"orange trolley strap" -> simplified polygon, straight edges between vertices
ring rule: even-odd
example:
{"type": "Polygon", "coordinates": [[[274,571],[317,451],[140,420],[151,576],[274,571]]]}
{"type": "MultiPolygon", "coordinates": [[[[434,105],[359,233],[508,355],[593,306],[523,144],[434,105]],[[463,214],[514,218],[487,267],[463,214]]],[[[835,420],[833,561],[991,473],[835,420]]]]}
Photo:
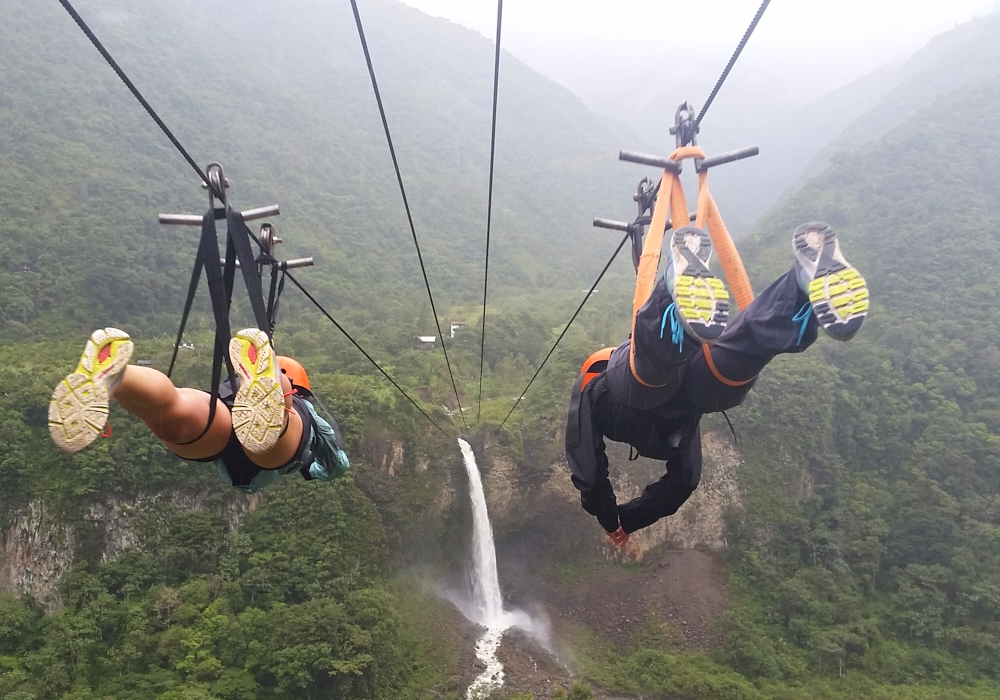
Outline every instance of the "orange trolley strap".
{"type": "MultiPolygon", "coordinates": [[[[688,211],[684,193],[678,174],[664,169],[659,190],[640,259],[633,305],[632,333],[634,338],[637,313],[650,297],[655,284],[668,217],[675,222],[688,221],[688,211]]],[[[698,206],[695,227],[707,228],[736,303],[741,310],[754,300],[753,291],[741,259],[708,188],[706,171],[698,174],[698,206]]],[[[675,149],[669,160],[705,159],[704,151],[695,145],[675,149]]],[[[722,376],[714,365],[709,347],[704,344],[703,349],[709,368],[718,380],[728,386],[742,386],[753,380],[734,382],[722,376]]],[[[635,379],[644,386],[657,387],[644,381],[636,372],[633,343],[630,349],[630,368],[635,379]]]]}

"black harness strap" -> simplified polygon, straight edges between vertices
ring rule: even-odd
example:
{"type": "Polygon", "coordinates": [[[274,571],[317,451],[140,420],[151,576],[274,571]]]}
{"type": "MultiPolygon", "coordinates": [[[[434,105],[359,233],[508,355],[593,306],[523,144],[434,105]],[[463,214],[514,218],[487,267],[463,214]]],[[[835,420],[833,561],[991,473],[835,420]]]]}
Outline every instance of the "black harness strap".
{"type": "Polygon", "coordinates": [[[267,314],[269,321],[269,334],[272,338],[273,343],[273,334],[277,319],[281,295],[285,286],[285,276],[284,271],[278,271],[272,265],[270,288],[267,305],[267,314]]]}
{"type": "MultiPolygon", "coordinates": [[[[264,299],[261,280],[251,246],[250,241],[257,239],[247,226],[241,213],[227,206],[226,211],[226,216],[228,228],[228,243],[233,246],[242,271],[244,280],[258,330],[270,331],[270,326],[264,299]]],[[[227,246],[227,271],[230,263],[229,251],[227,246]]],[[[230,295],[232,290],[230,285],[230,295]]]]}
{"type": "Polygon", "coordinates": [[[258,328],[271,331],[263,296],[263,290],[250,243],[253,236],[240,214],[227,205],[224,209],[213,209],[204,214],[201,237],[178,334],[168,373],[170,375],[174,367],[183,334],[200,278],[201,269],[204,268],[216,326],[211,379],[209,415],[205,428],[195,439],[180,444],[192,444],[205,436],[214,421],[222,376],[222,366],[225,362],[229,382],[233,387],[237,386],[235,372],[228,354],[228,346],[232,333],[229,317],[232,299],[237,261],[241,268],[258,328]],[[223,214],[227,221],[227,239],[224,263],[220,261],[219,248],[215,220],[223,214]]]}

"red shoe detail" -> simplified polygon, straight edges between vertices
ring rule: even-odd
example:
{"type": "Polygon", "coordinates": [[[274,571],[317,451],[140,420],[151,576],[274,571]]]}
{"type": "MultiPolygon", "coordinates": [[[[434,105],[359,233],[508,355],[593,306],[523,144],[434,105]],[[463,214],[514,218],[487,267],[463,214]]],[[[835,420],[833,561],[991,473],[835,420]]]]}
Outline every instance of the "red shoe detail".
{"type": "Polygon", "coordinates": [[[248,358],[252,363],[256,364],[258,356],[258,351],[255,345],[250,344],[248,348],[248,358]]]}
{"type": "Polygon", "coordinates": [[[100,348],[97,359],[99,363],[103,363],[110,357],[111,351],[111,345],[112,344],[108,343],[100,348]]]}

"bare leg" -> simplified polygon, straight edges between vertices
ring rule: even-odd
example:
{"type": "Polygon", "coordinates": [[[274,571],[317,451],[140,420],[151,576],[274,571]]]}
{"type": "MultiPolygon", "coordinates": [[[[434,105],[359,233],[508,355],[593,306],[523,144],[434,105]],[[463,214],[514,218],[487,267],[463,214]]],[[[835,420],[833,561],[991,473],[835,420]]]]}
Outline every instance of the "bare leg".
{"type": "MultiPolygon", "coordinates": [[[[128,412],[144,421],[154,434],[163,441],[172,452],[185,459],[204,459],[220,453],[228,443],[232,432],[231,413],[221,401],[217,401],[215,417],[207,432],[195,442],[186,445],[204,431],[209,418],[210,395],[200,390],[175,387],[167,376],[155,369],[130,365],[124,371],[122,380],[113,397],[128,412]]],[[[247,455],[254,463],[263,468],[277,468],[289,462],[295,455],[301,438],[303,427],[299,415],[291,409],[291,395],[285,397],[285,405],[290,411],[284,433],[272,449],[259,455],[247,455]]],[[[291,383],[282,375],[283,393],[291,392],[291,383]]]]}
{"type": "Polygon", "coordinates": [[[191,444],[182,444],[196,439],[205,429],[209,418],[210,395],[202,391],[186,388],[176,388],[167,376],[155,369],[130,365],[124,371],[122,380],[114,394],[115,400],[129,413],[143,420],[153,433],[164,442],[169,449],[180,457],[188,459],[205,459],[221,452],[228,442],[232,429],[230,412],[221,401],[217,401],[214,420],[205,435],[191,444]]]}

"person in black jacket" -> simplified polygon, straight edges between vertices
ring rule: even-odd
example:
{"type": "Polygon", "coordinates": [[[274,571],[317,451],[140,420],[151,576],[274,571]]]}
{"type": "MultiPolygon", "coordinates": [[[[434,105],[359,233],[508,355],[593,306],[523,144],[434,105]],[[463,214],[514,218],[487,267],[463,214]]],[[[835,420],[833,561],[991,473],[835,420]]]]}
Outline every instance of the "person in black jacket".
{"type": "Polygon", "coordinates": [[[858,332],[868,311],[869,295],[865,279],[845,260],[833,229],[817,221],[800,226],[793,235],[793,266],[728,323],[728,293],[710,271],[711,240],[705,231],[687,226],[671,235],[671,256],[666,270],[635,314],[631,338],[616,348],[599,351],[589,358],[573,389],[566,429],[566,451],[574,485],[581,492],[582,508],[596,517],[615,545],[624,546],[630,534],[676,512],[695,490],[701,478],[702,458],[699,422],[703,414],[731,409],[743,402],[762,368],[778,354],[802,352],[816,340],[819,327],[838,340],[848,340],[858,332]],[[658,481],[648,485],[639,497],[618,505],[608,474],[605,438],[630,445],[641,456],[665,461],[667,473],[658,481]]]}

